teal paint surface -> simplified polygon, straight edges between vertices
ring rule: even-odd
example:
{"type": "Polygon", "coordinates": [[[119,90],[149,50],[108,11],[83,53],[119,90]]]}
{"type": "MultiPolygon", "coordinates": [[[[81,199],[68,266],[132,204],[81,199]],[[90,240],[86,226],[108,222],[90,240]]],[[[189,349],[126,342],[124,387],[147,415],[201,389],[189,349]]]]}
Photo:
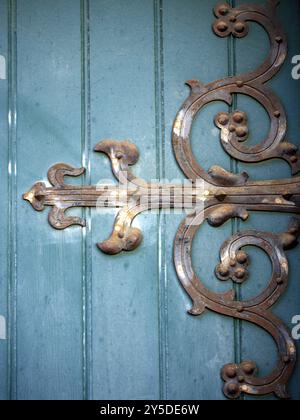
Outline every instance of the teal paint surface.
{"type": "MultiPolygon", "coordinates": [[[[48,169],[54,163],[63,162],[88,168],[83,179],[70,181],[81,183],[114,182],[107,158],[92,152],[94,144],[105,138],[131,139],[140,149],[140,160],[133,170],[136,175],[148,179],[184,179],[174,159],[171,142],[171,129],[176,113],[189,92],[184,81],[197,78],[205,83],[253,68],[261,62],[268,50],[268,42],[262,30],[253,24],[247,39],[237,41],[218,39],[211,30],[215,0],[62,0],[7,0],[0,3],[0,54],[8,58],[7,80],[0,80],[1,195],[8,198],[0,202],[1,222],[0,269],[0,312],[8,321],[8,340],[0,340],[0,399],[224,399],[219,372],[224,363],[250,358],[258,361],[262,373],[267,373],[276,363],[276,349],[271,339],[257,328],[210,313],[194,319],[187,314],[191,302],[180,287],[173,265],[173,240],[183,215],[144,214],[135,221],[144,233],[144,243],[134,253],[111,257],[100,254],[95,245],[110,234],[115,215],[88,209],[83,212],[88,224],[86,229],[75,228],[59,233],[48,226],[46,212],[36,213],[20,197],[37,179],[44,180],[48,169]]],[[[291,172],[285,163],[275,161],[257,165],[237,164],[224,153],[212,121],[216,113],[227,108],[222,102],[208,105],[198,118],[193,129],[192,147],[197,158],[206,169],[216,163],[229,170],[248,171],[253,179],[289,177],[291,172]]],[[[228,223],[218,230],[204,225],[195,239],[193,258],[196,271],[212,290],[225,290],[231,286],[222,284],[213,276],[220,246],[237,229],[254,228],[276,231],[285,230],[289,215],[252,214],[246,223],[228,223]]],[[[299,130],[300,82],[291,79],[291,58],[300,53],[299,31],[299,1],[283,0],[279,12],[289,37],[290,54],[284,69],[270,84],[281,98],[286,108],[289,121],[288,139],[297,144],[299,130]]],[[[274,310],[292,328],[291,319],[299,313],[300,287],[298,280],[299,248],[289,252],[291,267],[289,290],[274,310]]],[[[269,260],[257,250],[249,249],[252,261],[251,279],[238,291],[244,299],[258,293],[270,278],[269,260]]],[[[249,114],[251,142],[259,141],[268,129],[268,120],[263,110],[251,100],[238,96],[235,104],[249,114]]],[[[300,399],[299,387],[300,373],[299,365],[289,388],[294,399],[300,399]]]]}
{"type": "MultiPolygon", "coordinates": [[[[8,197],[8,143],[7,139],[8,127],[8,104],[7,100],[8,96],[8,81],[7,80],[0,80],[0,139],[2,151],[0,155],[0,168],[1,174],[0,193],[1,197],[8,197]]],[[[0,255],[0,313],[7,321],[8,313],[7,297],[8,293],[8,246],[8,213],[7,200],[1,200],[0,203],[1,222],[0,229],[1,234],[0,255]]],[[[0,389],[0,399],[8,399],[8,351],[7,340],[0,340],[0,368],[1,372],[0,389]]],[[[3,31],[0,37],[0,54],[5,58],[7,64],[8,48],[7,30],[8,16],[8,11],[5,4],[1,1],[0,8],[0,25],[3,31]]]]}

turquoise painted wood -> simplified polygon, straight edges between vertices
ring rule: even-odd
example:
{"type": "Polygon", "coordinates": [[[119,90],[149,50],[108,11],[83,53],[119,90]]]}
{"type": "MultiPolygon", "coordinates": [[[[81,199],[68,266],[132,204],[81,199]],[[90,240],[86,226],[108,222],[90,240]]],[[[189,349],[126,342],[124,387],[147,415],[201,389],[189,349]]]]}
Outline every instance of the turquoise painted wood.
{"type": "MultiPolygon", "coordinates": [[[[9,210],[8,206],[9,198],[9,180],[8,161],[9,157],[8,126],[8,85],[7,78],[0,79],[0,140],[1,144],[0,163],[1,178],[0,189],[0,193],[1,197],[6,197],[6,199],[0,201],[1,224],[0,230],[1,234],[0,255],[0,317],[7,322],[8,314],[8,299],[7,299],[9,287],[8,274],[8,254],[9,250],[8,246],[9,224],[9,210]]],[[[0,369],[1,373],[0,388],[0,399],[8,399],[8,391],[7,386],[9,366],[8,365],[8,346],[7,340],[3,339],[6,335],[6,331],[2,331],[0,342],[0,369]]],[[[6,63],[5,68],[5,72],[7,77],[7,68],[8,40],[7,34],[8,28],[8,12],[5,2],[0,2],[0,26],[2,30],[0,38],[0,55],[5,58],[6,63]]]]}
{"type": "MultiPolygon", "coordinates": [[[[251,358],[258,360],[262,373],[270,371],[276,360],[275,346],[266,334],[256,328],[210,313],[194,319],[187,314],[191,302],[180,287],[173,265],[173,240],[183,215],[150,213],[140,216],[135,223],[144,231],[144,243],[134,253],[111,257],[99,253],[95,244],[109,235],[115,214],[84,210],[89,226],[58,232],[48,226],[46,212],[36,214],[20,197],[38,179],[45,180],[48,168],[54,163],[63,162],[87,168],[87,174],[78,183],[114,182],[108,160],[92,151],[95,144],[103,138],[130,139],[139,147],[141,157],[134,170],[137,175],[149,179],[183,179],[172,153],[171,128],[177,111],[188,94],[185,80],[198,79],[205,83],[253,68],[263,59],[268,50],[268,40],[261,29],[253,25],[248,38],[237,41],[219,39],[211,31],[212,11],[217,0],[42,0],[1,0],[0,5],[0,54],[7,60],[7,79],[0,80],[1,198],[0,205],[1,217],[0,274],[0,314],[7,322],[7,338],[0,340],[0,399],[193,399],[224,399],[219,371],[228,362],[251,358]]],[[[192,144],[195,155],[206,168],[218,163],[229,170],[247,170],[254,179],[290,177],[288,165],[278,161],[257,165],[237,164],[226,155],[220,146],[219,135],[213,124],[214,115],[227,107],[216,102],[205,109],[195,123],[192,144]]],[[[248,227],[276,231],[284,230],[288,222],[288,215],[253,214],[247,223],[228,223],[218,230],[205,226],[197,236],[193,252],[195,269],[212,290],[226,290],[230,285],[220,284],[214,276],[220,246],[234,231],[248,227]]],[[[300,81],[291,78],[292,56],[300,54],[299,36],[300,8],[298,0],[282,0],[279,12],[289,37],[290,55],[283,72],[270,84],[282,99],[289,117],[289,140],[299,144],[300,81]]],[[[275,310],[292,329],[292,316],[299,314],[300,288],[297,276],[299,265],[299,248],[290,252],[291,272],[289,290],[275,310]]],[[[245,298],[257,294],[268,280],[270,269],[268,259],[258,251],[249,249],[253,261],[250,280],[238,292],[245,298]]],[[[250,99],[238,97],[235,105],[249,114],[252,142],[257,142],[268,129],[268,120],[262,109],[250,99]]],[[[289,387],[293,398],[299,400],[300,365],[289,387]]]]}

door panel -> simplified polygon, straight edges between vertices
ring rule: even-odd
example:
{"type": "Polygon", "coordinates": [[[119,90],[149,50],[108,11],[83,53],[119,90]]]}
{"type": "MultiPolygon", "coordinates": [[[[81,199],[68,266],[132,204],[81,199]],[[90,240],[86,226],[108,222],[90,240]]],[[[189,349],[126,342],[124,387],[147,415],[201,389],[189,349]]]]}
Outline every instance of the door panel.
{"type": "Polygon", "coordinates": [[[45,213],[38,214],[38,219],[22,202],[20,198],[36,176],[46,177],[47,170],[53,163],[64,162],[81,167],[81,91],[80,18],[80,2],[71,0],[61,2],[45,1],[25,1],[14,2],[17,21],[17,113],[17,151],[16,155],[17,171],[17,263],[15,268],[17,279],[15,290],[14,325],[11,329],[11,337],[17,345],[12,350],[12,396],[21,399],[82,399],[82,252],[81,248],[82,233],[80,229],[72,229],[61,232],[49,228],[45,213]]]}
{"type": "MultiPolygon", "coordinates": [[[[111,231],[115,213],[87,209],[83,211],[88,227],[55,231],[48,225],[46,212],[36,213],[20,198],[36,179],[46,180],[48,167],[58,162],[87,167],[86,175],[72,183],[115,183],[108,158],[93,152],[93,146],[102,139],[131,139],[140,149],[140,160],[132,169],[137,176],[148,180],[163,179],[185,179],[172,154],[171,131],[175,115],[190,91],[184,84],[185,80],[198,79],[205,83],[256,68],[268,51],[268,40],[261,28],[253,25],[247,38],[238,41],[216,38],[211,29],[215,0],[102,0],[7,0],[0,3],[0,54],[8,59],[8,80],[0,80],[0,134],[2,142],[0,194],[8,199],[0,202],[2,218],[0,256],[0,314],[8,321],[8,338],[0,341],[0,399],[224,399],[219,371],[225,363],[249,359],[257,360],[263,374],[273,368],[277,357],[274,344],[266,334],[255,327],[211,313],[194,318],[187,314],[191,303],[179,284],[173,264],[173,243],[176,232],[183,218],[182,214],[152,213],[140,215],[135,223],[144,233],[144,242],[135,252],[112,257],[101,254],[95,244],[107,238],[111,231]]],[[[223,151],[213,122],[215,114],[228,108],[218,102],[206,107],[194,123],[192,146],[196,158],[206,169],[216,164],[237,172],[246,170],[253,180],[290,177],[289,165],[277,160],[257,165],[237,163],[223,151]]],[[[198,233],[193,249],[193,260],[196,272],[208,287],[217,292],[231,287],[216,280],[214,273],[222,243],[234,232],[248,228],[282,232],[288,224],[289,215],[252,214],[247,223],[229,222],[217,229],[205,225],[198,233]]],[[[291,78],[291,60],[300,50],[298,32],[300,16],[298,0],[283,0],[278,13],[289,37],[290,54],[284,69],[270,84],[283,101],[289,120],[289,141],[298,143],[299,83],[291,78]]],[[[299,263],[299,248],[288,252],[291,264],[290,287],[274,310],[292,328],[291,319],[299,312],[300,288],[297,278],[299,263]]],[[[237,291],[243,297],[256,295],[269,280],[270,268],[266,255],[249,248],[252,262],[250,280],[237,291]]],[[[254,101],[238,96],[234,105],[248,113],[251,133],[250,142],[257,143],[268,130],[268,116],[254,101]]],[[[299,399],[299,365],[289,388],[294,399],[299,399]]]]}
{"type": "MultiPolygon", "coordinates": [[[[145,240],[140,248],[133,253],[112,257],[101,254],[94,244],[107,238],[111,232],[115,213],[106,215],[93,212],[91,239],[92,265],[88,268],[91,272],[92,332],[93,339],[92,346],[93,361],[92,366],[93,395],[95,399],[103,398],[136,399],[159,398],[159,346],[158,283],[157,214],[146,214],[135,222],[142,227],[145,240]]],[[[138,147],[141,153],[138,164],[134,166],[133,172],[139,177],[149,179],[157,179],[155,113],[154,45],[153,28],[154,22],[153,1],[146,1],[140,8],[140,0],[125,2],[121,0],[107,1],[90,1],[90,31],[91,53],[90,71],[91,97],[90,117],[91,121],[90,132],[92,145],[103,139],[131,139],[138,147]]],[[[110,163],[106,157],[91,153],[90,158],[92,184],[106,179],[114,182],[111,173],[110,163]]]]}

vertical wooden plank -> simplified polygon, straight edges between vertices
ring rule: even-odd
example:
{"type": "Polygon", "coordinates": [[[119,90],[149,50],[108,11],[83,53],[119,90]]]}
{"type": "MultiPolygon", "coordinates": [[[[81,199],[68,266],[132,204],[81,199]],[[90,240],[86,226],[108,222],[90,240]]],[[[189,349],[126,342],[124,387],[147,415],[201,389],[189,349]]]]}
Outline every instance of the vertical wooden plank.
{"type": "MultiPolygon", "coordinates": [[[[92,245],[91,222],[91,209],[87,208],[83,210],[83,215],[86,221],[86,227],[82,230],[83,234],[82,248],[83,268],[82,296],[83,300],[83,398],[91,401],[93,393],[92,372],[92,320],[91,316],[92,312],[92,245]]],[[[91,126],[90,101],[91,97],[90,76],[90,4],[89,0],[81,0],[80,4],[81,8],[81,79],[82,83],[81,96],[81,138],[82,166],[86,168],[85,174],[82,178],[82,182],[86,185],[91,184],[91,167],[90,163],[91,149],[91,126]]]]}
{"type": "Polygon", "coordinates": [[[65,162],[77,167],[81,166],[81,103],[80,0],[44,1],[31,1],[19,0],[17,4],[18,68],[18,145],[17,162],[18,180],[17,279],[16,323],[17,333],[16,364],[13,368],[16,372],[15,397],[21,399],[83,399],[82,362],[82,267],[81,229],[76,228],[61,232],[48,227],[46,211],[37,215],[26,203],[21,201],[21,194],[27,190],[33,182],[40,178],[45,180],[48,168],[54,163],[65,162]]]}
{"type": "MultiPolygon", "coordinates": [[[[300,16],[299,9],[299,2],[295,0],[290,1],[282,0],[277,12],[288,36],[289,42],[289,55],[283,70],[269,85],[276,93],[282,101],[286,109],[289,124],[288,141],[299,145],[298,131],[299,127],[297,112],[300,103],[299,96],[299,82],[293,80],[291,76],[291,62],[293,55],[299,54],[300,46],[298,30],[300,16]]],[[[244,360],[253,359],[257,361],[262,375],[270,372],[277,362],[277,351],[272,339],[264,332],[252,325],[243,324],[242,333],[242,356],[244,360]]],[[[266,33],[257,25],[253,25],[247,38],[236,42],[236,58],[237,62],[236,69],[238,74],[254,68],[263,61],[269,49],[269,44],[266,33]]],[[[274,308],[274,312],[282,318],[292,330],[291,320],[299,311],[300,289],[296,274],[299,266],[299,249],[288,252],[291,269],[289,289],[281,299],[280,303],[274,308]]],[[[247,283],[242,286],[241,293],[244,300],[257,294],[269,283],[271,271],[270,262],[259,250],[249,249],[252,261],[251,268],[251,276],[247,283]]],[[[269,131],[269,120],[264,110],[252,100],[238,96],[238,108],[248,112],[251,134],[249,141],[254,144],[261,140],[269,131]]],[[[247,170],[252,179],[274,179],[291,177],[290,168],[285,162],[274,160],[262,164],[250,165],[239,163],[239,171],[247,170]]],[[[286,230],[289,220],[288,215],[272,214],[257,214],[252,214],[247,222],[240,225],[241,229],[255,229],[278,232],[286,230]]],[[[299,385],[300,371],[298,366],[290,388],[291,397],[299,400],[299,385]]],[[[264,1],[256,0],[256,3],[264,4],[264,1]]]]}
{"type": "MultiPolygon", "coordinates": [[[[223,365],[234,360],[234,330],[232,320],[208,312],[197,318],[190,317],[187,313],[191,303],[180,286],[172,264],[173,244],[176,231],[183,216],[167,216],[165,228],[167,297],[165,303],[168,309],[166,316],[167,328],[167,397],[171,399],[223,399],[222,384],[219,373],[223,365]]],[[[228,41],[216,38],[210,27],[214,19],[213,10],[216,1],[212,0],[201,2],[189,0],[183,2],[176,0],[163,0],[164,64],[164,96],[166,129],[165,152],[165,174],[170,179],[184,179],[173,157],[171,141],[171,129],[176,114],[189,92],[184,85],[185,80],[198,79],[205,83],[225,77],[228,72],[228,41]]],[[[218,134],[213,123],[215,113],[228,108],[223,103],[216,103],[207,107],[196,120],[193,131],[192,146],[195,156],[206,169],[216,163],[230,170],[230,160],[224,153],[219,143],[218,134]]],[[[219,259],[219,249],[223,242],[231,233],[231,226],[229,222],[223,229],[214,230],[206,225],[201,228],[193,247],[193,259],[196,272],[207,286],[214,290],[224,290],[224,286],[218,283],[214,275],[214,269],[219,259]]]]}
{"type": "Polygon", "coordinates": [[[8,310],[7,306],[8,276],[7,251],[8,247],[8,214],[7,210],[8,194],[8,118],[7,120],[8,111],[7,107],[8,101],[7,59],[8,57],[8,47],[7,43],[8,39],[8,2],[1,2],[0,7],[0,64],[1,68],[0,73],[0,141],[1,145],[0,162],[1,183],[0,184],[0,195],[3,199],[0,202],[1,226],[0,263],[0,355],[0,369],[1,373],[0,380],[0,400],[4,400],[8,398],[8,390],[7,386],[8,382],[8,345],[7,328],[8,310]]]}
{"type": "Polygon", "coordinates": [[[16,23],[17,19],[16,14],[16,1],[12,0],[8,2],[8,97],[8,246],[7,250],[8,272],[8,316],[9,334],[8,359],[9,379],[8,383],[9,397],[14,400],[16,394],[16,347],[17,343],[16,330],[16,309],[17,259],[17,239],[16,235],[17,223],[17,44],[16,23]]]}
{"type": "MultiPolygon", "coordinates": [[[[139,217],[135,224],[143,230],[144,242],[136,252],[113,257],[102,255],[93,244],[93,276],[92,293],[93,311],[92,315],[93,331],[93,398],[98,399],[159,399],[159,360],[157,286],[157,216],[153,214],[145,214],[139,217]]],[[[132,169],[136,175],[151,180],[157,177],[156,153],[154,56],[153,15],[153,1],[130,0],[125,2],[121,0],[91,0],[90,21],[91,31],[91,136],[93,145],[98,141],[105,138],[130,139],[139,147],[141,157],[138,164],[132,169]]],[[[107,238],[111,232],[114,215],[100,213],[93,216],[92,231],[92,244],[107,238]]],[[[93,183],[107,179],[112,181],[110,165],[106,157],[93,154],[91,158],[92,176],[93,183]]]]}

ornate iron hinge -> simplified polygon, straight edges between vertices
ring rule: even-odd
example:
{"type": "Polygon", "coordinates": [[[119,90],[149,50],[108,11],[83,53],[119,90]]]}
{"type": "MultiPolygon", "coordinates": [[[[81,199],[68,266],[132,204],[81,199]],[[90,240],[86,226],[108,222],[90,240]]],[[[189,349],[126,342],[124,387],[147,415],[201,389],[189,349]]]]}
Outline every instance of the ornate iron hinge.
{"type": "Polygon", "coordinates": [[[56,229],[64,229],[72,225],[85,225],[85,221],[80,218],[65,215],[66,210],[75,207],[107,207],[120,208],[111,237],[97,246],[104,252],[110,254],[134,250],[142,241],[142,232],[131,224],[139,213],[155,208],[187,208],[191,211],[180,227],[176,236],[174,248],[174,258],[178,277],[193,303],[190,314],[199,315],[208,309],[223,315],[250,322],[266,330],[274,339],[278,346],[279,362],[271,375],[259,378],[256,363],[249,361],[225,366],[222,371],[225,395],[230,398],[237,398],[243,393],[256,396],[273,393],[282,399],[287,397],[286,387],[296,363],[296,347],[288,330],[280,320],[272,314],[271,309],[285,291],[288,281],[288,262],[284,252],[295,245],[300,232],[300,224],[297,218],[293,219],[287,232],[280,234],[255,231],[238,232],[224,244],[221,251],[221,261],[216,270],[216,276],[222,281],[231,280],[236,283],[243,283],[247,277],[248,256],[243,249],[246,245],[256,246],[267,253],[272,263],[273,270],[269,286],[256,298],[246,301],[237,301],[234,291],[218,294],[207,289],[193,270],[191,256],[193,239],[200,225],[205,221],[216,227],[235,217],[246,220],[250,211],[300,213],[300,178],[255,182],[251,182],[246,173],[232,174],[217,165],[207,172],[197,163],[190,146],[190,132],[195,117],[208,102],[220,100],[231,106],[233,94],[244,94],[256,99],[268,112],[271,123],[270,131],[266,139],[254,146],[247,146],[248,129],[246,113],[239,110],[229,113],[221,113],[216,116],[215,123],[220,130],[222,144],[227,153],[235,159],[245,162],[259,162],[274,158],[281,158],[288,162],[294,175],[300,171],[300,161],[296,147],[286,141],[287,122],[284,109],[279,100],[265,85],[280,69],[287,57],[287,40],[274,13],[279,0],[268,0],[266,7],[245,5],[233,8],[226,4],[218,4],[214,11],[217,19],[213,26],[214,32],[221,37],[232,35],[241,39],[248,34],[248,22],[253,21],[263,26],[269,35],[271,46],[269,56],[259,68],[250,73],[217,81],[206,86],[195,80],[187,82],[191,89],[190,95],[178,113],[173,128],[173,145],[177,161],[190,183],[186,186],[149,183],[134,176],[128,168],[138,161],[138,149],[130,142],[103,141],[96,146],[95,151],[107,154],[111,161],[113,172],[121,185],[75,186],[65,185],[64,176],[80,176],[85,168],[75,169],[65,164],[57,164],[49,170],[48,177],[52,187],[40,182],[22,197],[30,202],[35,209],[40,211],[50,205],[49,223],[56,229]]]}

